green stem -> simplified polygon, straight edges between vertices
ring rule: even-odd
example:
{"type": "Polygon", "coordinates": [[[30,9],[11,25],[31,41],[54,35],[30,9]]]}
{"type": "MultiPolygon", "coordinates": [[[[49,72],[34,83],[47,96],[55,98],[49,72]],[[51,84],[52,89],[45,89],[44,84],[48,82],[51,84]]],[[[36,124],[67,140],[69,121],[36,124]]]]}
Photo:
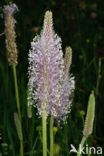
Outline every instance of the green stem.
{"type": "Polygon", "coordinates": [[[43,146],[43,156],[47,156],[47,132],[46,119],[46,113],[45,110],[42,114],[42,132],[43,146]]]}
{"type": "Polygon", "coordinates": [[[21,116],[20,105],[19,95],[18,88],[17,80],[16,67],[15,65],[12,65],[13,71],[13,75],[15,88],[15,92],[17,105],[18,113],[20,121],[21,120],[21,116]]]}
{"type": "Polygon", "coordinates": [[[54,145],[54,140],[53,127],[54,121],[53,116],[51,116],[50,121],[50,156],[53,156],[54,154],[54,149],[53,151],[54,145]]]}
{"type": "MultiPolygon", "coordinates": [[[[22,127],[22,121],[21,117],[20,104],[19,94],[18,89],[17,78],[16,69],[16,65],[14,65],[16,64],[12,65],[13,73],[14,82],[15,90],[16,99],[18,112],[19,117],[21,125],[21,129],[22,127]]],[[[23,140],[20,140],[20,156],[24,156],[23,144],[23,140]]]]}
{"type": "Polygon", "coordinates": [[[23,144],[23,140],[21,140],[20,143],[20,156],[24,156],[23,144]]]}
{"type": "Polygon", "coordinates": [[[82,154],[80,152],[80,148],[83,148],[84,144],[86,140],[86,137],[84,135],[83,137],[79,146],[79,147],[78,151],[77,156],[81,156],[82,154]]]}

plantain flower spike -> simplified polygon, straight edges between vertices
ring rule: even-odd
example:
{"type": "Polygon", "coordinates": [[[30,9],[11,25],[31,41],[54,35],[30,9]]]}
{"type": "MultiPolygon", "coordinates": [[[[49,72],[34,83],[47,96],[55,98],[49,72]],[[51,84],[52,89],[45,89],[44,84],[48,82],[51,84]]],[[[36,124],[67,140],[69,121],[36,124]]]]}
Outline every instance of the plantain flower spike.
{"type": "Polygon", "coordinates": [[[85,118],[85,123],[84,127],[83,134],[86,138],[91,134],[92,134],[93,128],[94,119],[95,115],[95,97],[93,92],[92,92],[89,98],[88,106],[87,111],[86,120],[85,118]]]}
{"type": "Polygon", "coordinates": [[[16,5],[17,4],[11,3],[7,5],[4,5],[3,9],[5,21],[5,30],[6,42],[7,56],[9,64],[10,65],[17,64],[17,52],[16,37],[15,30],[15,26],[16,20],[15,22],[14,16],[15,12],[19,10],[18,9],[16,5]]]}
{"type": "Polygon", "coordinates": [[[38,114],[41,116],[44,111],[47,113],[47,116],[51,115],[55,118],[59,120],[64,119],[67,115],[69,113],[72,101],[72,97],[74,89],[74,77],[72,77],[69,73],[69,68],[71,64],[72,55],[71,53],[71,49],[67,48],[66,56],[64,59],[63,54],[61,42],[61,38],[54,32],[53,25],[52,11],[46,11],[44,19],[43,29],[42,29],[41,33],[34,38],[31,44],[31,48],[29,52],[28,58],[29,62],[28,73],[29,77],[28,86],[28,95],[27,102],[28,100],[28,105],[32,104],[37,107],[38,111],[38,114]]]}

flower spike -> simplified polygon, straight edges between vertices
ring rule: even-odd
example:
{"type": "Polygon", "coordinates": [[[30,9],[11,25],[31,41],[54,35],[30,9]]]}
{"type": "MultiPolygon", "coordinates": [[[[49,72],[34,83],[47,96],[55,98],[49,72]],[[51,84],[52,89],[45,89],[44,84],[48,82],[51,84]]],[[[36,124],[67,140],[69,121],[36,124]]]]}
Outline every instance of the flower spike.
{"type": "MultiPolygon", "coordinates": [[[[51,115],[55,118],[60,120],[61,119],[68,114],[70,106],[72,99],[70,95],[71,95],[74,89],[74,79],[68,74],[69,68],[71,64],[71,58],[72,57],[68,57],[70,63],[67,63],[67,77],[64,77],[65,73],[65,60],[63,56],[63,54],[61,42],[61,38],[54,32],[53,25],[52,12],[50,11],[46,11],[44,19],[43,29],[40,34],[40,35],[35,37],[32,42],[31,44],[31,48],[29,52],[29,59],[28,57],[29,63],[28,73],[29,75],[29,89],[31,93],[27,94],[32,96],[28,97],[28,99],[33,99],[34,103],[38,110],[39,115],[41,116],[44,111],[47,113],[47,116],[51,115]]],[[[70,52],[70,56],[71,56],[71,50],[70,52]]],[[[69,47],[68,50],[69,52],[69,47]]]]}

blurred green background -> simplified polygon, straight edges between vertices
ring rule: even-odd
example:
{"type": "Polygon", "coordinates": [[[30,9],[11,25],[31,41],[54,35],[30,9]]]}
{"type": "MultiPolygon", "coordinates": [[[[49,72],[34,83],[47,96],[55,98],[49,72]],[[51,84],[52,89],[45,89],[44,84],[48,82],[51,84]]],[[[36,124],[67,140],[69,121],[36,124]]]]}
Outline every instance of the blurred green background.
{"type": "MultiPolygon", "coordinates": [[[[17,72],[21,106],[23,126],[24,138],[24,143],[25,155],[29,155],[29,150],[32,148],[36,156],[42,155],[41,130],[41,120],[36,114],[35,108],[33,108],[33,115],[32,119],[27,119],[27,99],[26,101],[27,84],[28,53],[30,47],[30,43],[35,35],[39,33],[42,27],[43,20],[45,11],[50,9],[53,13],[54,26],[55,30],[62,39],[63,50],[64,52],[65,47],[69,45],[73,48],[73,61],[71,71],[75,77],[76,86],[75,91],[74,99],[71,113],[67,121],[67,124],[59,126],[55,123],[56,128],[57,126],[57,131],[55,135],[55,146],[56,156],[69,156],[70,144],[74,144],[77,148],[82,136],[83,124],[83,117],[81,114],[82,111],[86,112],[89,94],[91,93],[91,89],[95,91],[96,99],[96,112],[93,135],[87,141],[96,147],[101,145],[104,149],[104,0],[98,0],[100,1],[95,0],[89,1],[91,0],[50,0],[14,0],[18,7],[20,11],[15,14],[16,22],[17,20],[16,27],[18,54],[18,61],[17,72]]],[[[5,35],[1,35],[4,31],[4,20],[2,11],[2,7],[0,10],[0,78],[0,156],[4,155],[15,156],[19,155],[19,142],[14,122],[14,114],[17,110],[15,98],[14,86],[11,67],[8,64],[6,56],[5,35]]],[[[1,7],[9,2],[9,0],[0,0],[0,5],[1,7]]]]}

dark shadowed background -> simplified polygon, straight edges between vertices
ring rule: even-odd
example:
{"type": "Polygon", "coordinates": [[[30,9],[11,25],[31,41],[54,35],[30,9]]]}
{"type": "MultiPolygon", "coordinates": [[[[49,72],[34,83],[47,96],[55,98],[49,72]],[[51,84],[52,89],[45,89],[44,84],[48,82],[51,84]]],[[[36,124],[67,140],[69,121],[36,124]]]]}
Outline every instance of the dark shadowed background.
{"type": "MultiPolygon", "coordinates": [[[[35,35],[39,33],[42,27],[43,20],[45,11],[50,9],[53,13],[54,27],[55,30],[62,39],[63,51],[64,51],[66,46],[71,45],[73,52],[73,59],[71,71],[75,77],[75,81],[76,83],[74,99],[71,113],[67,121],[67,124],[57,128],[57,132],[55,136],[55,150],[59,150],[62,155],[68,156],[69,151],[71,142],[77,147],[80,142],[82,135],[83,125],[81,113],[83,110],[86,114],[87,104],[89,95],[93,89],[96,96],[96,113],[95,117],[94,130],[92,136],[90,136],[88,140],[89,144],[93,144],[95,147],[100,146],[104,147],[104,1],[102,0],[96,1],[98,0],[65,0],[67,1],[59,0],[14,0],[18,7],[20,11],[15,14],[16,24],[16,28],[18,52],[18,63],[17,70],[19,90],[20,94],[23,123],[24,138],[25,154],[28,155],[29,148],[34,147],[37,156],[42,155],[42,146],[39,134],[41,133],[41,120],[36,115],[36,111],[33,107],[33,117],[30,121],[27,117],[26,99],[27,83],[28,52],[30,47],[30,43],[35,35]]],[[[17,134],[14,123],[14,114],[17,110],[16,105],[14,89],[11,67],[8,64],[6,56],[5,35],[1,35],[4,31],[4,20],[1,8],[0,11],[0,78],[0,153],[4,153],[5,156],[5,150],[9,156],[17,156],[19,152],[18,150],[19,142],[17,134]],[[6,143],[6,147],[4,146],[6,143]]],[[[0,7],[9,2],[9,0],[0,0],[0,7]]],[[[54,124],[57,126],[57,123],[54,124]]]]}

